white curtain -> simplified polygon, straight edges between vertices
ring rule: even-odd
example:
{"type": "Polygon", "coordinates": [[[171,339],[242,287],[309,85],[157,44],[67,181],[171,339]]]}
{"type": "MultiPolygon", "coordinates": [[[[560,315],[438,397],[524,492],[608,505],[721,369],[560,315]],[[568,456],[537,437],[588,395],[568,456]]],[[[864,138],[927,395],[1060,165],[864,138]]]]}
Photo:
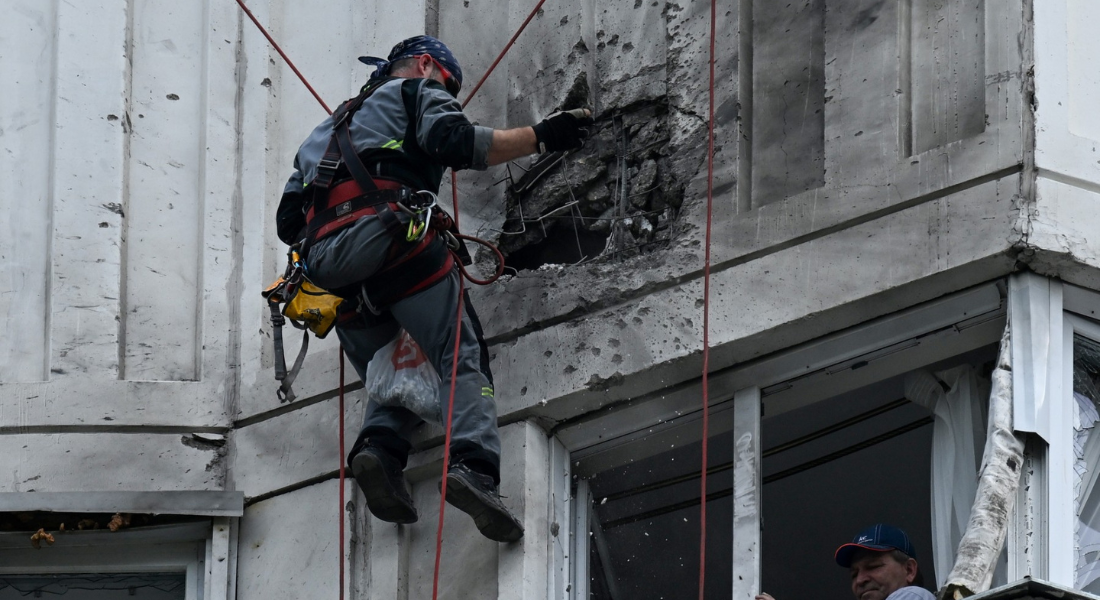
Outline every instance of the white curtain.
{"type": "Polygon", "coordinates": [[[1100,490],[1096,486],[1100,471],[1100,433],[1094,430],[1100,418],[1096,405],[1087,397],[1075,391],[1076,411],[1074,444],[1075,456],[1075,487],[1079,517],[1076,542],[1078,562],[1076,572],[1077,588],[1096,594],[1100,589],[1100,514],[1100,490]]]}
{"type": "MultiPolygon", "coordinates": [[[[966,529],[976,495],[980,462],[984,450],[990,381],[980,376],[970,364],[932,373],[922,370],[911,373],[905,379],[905,398],[930,410],[934,416],[931,499],[932,510],[933,562],[938,588],[942,587],[954,565],[956,551],[966,529]]],[[[1004,570],[1000,568],[993,585],[1004,579],[1004,570]]]]}

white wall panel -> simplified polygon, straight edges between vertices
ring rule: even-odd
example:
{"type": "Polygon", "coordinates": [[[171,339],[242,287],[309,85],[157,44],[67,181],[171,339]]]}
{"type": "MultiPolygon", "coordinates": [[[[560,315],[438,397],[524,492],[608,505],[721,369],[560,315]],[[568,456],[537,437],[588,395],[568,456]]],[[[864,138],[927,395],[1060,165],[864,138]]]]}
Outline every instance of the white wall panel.
{"type": "MultiPolygon", "coordinates": [[[[338,470],[341,462],[338,439],[339,427],[338,398],[331,398],[320,403],[242,428],[235,433],[235,456],[233,464],[236,489],[244,491],[247,498],[263,494],[338,470]]],[[[345,453],[350,450],[361,427],[364,412],[363,391],[346,396],[346,412],[344,423],[346,438],[345,453]]]]}
{"type": "Polygon", "coordinates": [[[1100,36],[1096,35],[1097,27],[1100,27],[1100,5],[1089,0],[1069,0],[1068,5],[1066,42],[1069,50],[1067,58],[1069,79],[1068,97],[1069,127],[1071,133],[1083,138],[1100,141],[1100,121],[1096,117],[1096,108],[1100,95],[1100,36]]]}
{"type": "Polygon", "coordinates": [[[236,402],[244,255],[238,149],[238,8],[221,3],[104,2],[20,4],[16,19],[4,21],[5,41],[34,48],[35,61],[18,60],[2,72],[28,92],[0,110],[19,145],[2,154],[11,173],[28,172],[30,177],[15,177],[27,207],[3,221],[5,265],[0,293],[7,334],[0,346],[0,431],[58,427],[176,426],[225,427],[226,408],[236,402]]]}
{"type": "Polygon", "coordinates": [[[0,221],[0,327],[5,332],[0,347],[0,382],[45,380],[47,367],[47,295],[49,268],[51,192],[51,148],[53,137],[52,116],[54,101],[57,11],[56,1],[21,0],[9,5],[4,19],[0,19],[0,48],[21,48],[21,53],[0,52],[0,89],[19,91],[0,95],[0,172],[20,175],[7,178],[7,193],[0,195],[0,210],[6,217],[0,221]]]}
{"type": "Polygon", "coordinates": [[[53,195],[50,308],[51,312],[50,377],[117,378],[118,370],[120,248],[125,205],[121,190],[128,123],[125,98],[127,90],[127,3],[123,0],[114,0],[97,3],[59,3],[58,8],[58,32],[53,195]]]}
{"type": "Polygon", "coordinates": [[[194,380],[198,377],[197,350],[202,247],[204,106],[206,98],[206,1],[181,3],[168,0],[149,0],[134,4],[131,91],[133,133],[130,150],[127,189],[124,376],[128,379],[167,380],[194,380]]]}
{"type": "Polygon", "coordinates": [[[0,492],[143,491],[220,490],[224,476],[223,449],[215,445],[193,442],[191,437],[178,434],[77,433],[73,434],[22,434],[0,435],[0,456],[4,457],[6,478],[0,485],[0,492]]]}
{"type": "Polygon", "coordinates": [[[1094,289],[1100,288],[1100,245],[1094,243],[1100,230],[1100,186],[1090,186],[1078,180],[1062,178],[1051,172],[1045,173],[1056,178],[1040,176],[1036,182],[1036,207],[1031,222],[1031,243],[1050,251],[1038,257],[1033,266],[1042,272],[1058,273],[1063,280],[1069,281],[1094,289]]]}
{"type": "MultiPolygon", "coordinates": [[[[337,481],[331,480],[247,507],[240,526],[237,572],[237,600],[267,600],[275,598],[337,598],[338,592],[340,550],[339,545],[339,487],[337,481]]],[[[346,499],[353,499],[354,482],[350,480],[346,484],[346,499]]]]}
{"type": "MultiPolygon", "coordinates": [[[[247,417],[277,407],[268,314],[258,292],[285,268],[286,247],[275,235],[274,214],[298,147],[312,129],[325,118],[327,114],[250,21],[244,19],[241,40],[241,157],[240,194],[246,199],[240,224],[246,240],[241,254],[245,283],[241,296],[241,384],[240,416],[247,417]]],[[[357,61],[360,55],[386,56],[396,42],[425,31],[425,0],[397,3],[382,0],[348,3],[345,8],[320,11],[314,5],[286,0],[272,0],[248,5],[331,109],[356,94],[373,69],[357,61]]],[[[309,363],[300,380],[301,399],[336,388],[336,339],[311,342],[309,363]]],[[[297,336],[288,334],[287,353],[297,352],[297,336]]],[[[348,368],[348,382],[357,381],[354,371],[348,368]]]]}
{"type": "Polygon", "coordinates": [[[1100,182],[1100,126],[1096,124],[1095,109],[1100,88],[1100,58],[1095,30],[1100,23],[1100,5],[1089,0],[1052,0],[1036,6],[1034,18],[1034,43],[1036,110],[1036,163],[1038,167],[1095,184],[1100,182]]]}

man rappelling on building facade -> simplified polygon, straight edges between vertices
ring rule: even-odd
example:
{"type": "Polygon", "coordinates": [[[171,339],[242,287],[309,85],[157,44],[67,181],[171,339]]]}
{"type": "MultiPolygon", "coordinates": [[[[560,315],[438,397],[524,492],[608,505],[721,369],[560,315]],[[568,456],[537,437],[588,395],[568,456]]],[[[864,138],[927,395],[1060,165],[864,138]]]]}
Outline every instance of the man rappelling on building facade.
{"type": "MultiPolygon", "coordinates": [[[[522,526],[499,500],[500,448],[492,376],[481,324],[466,297],[457,356],[454,351],[460,282],[447,238],[406,208],[428,197],[434,201],[445,169],[483,169],[532,153],[570,150],[581,146],[592,118],[584,109],[556,113],[532,127],[498,130],[470,124],[456,98],[464,78],[457,60],[444,44],[431,36],[416,36],[396,44],[386,59],[361,56],[360,61],[377,67],[362,91],[314,129],[299,149],[276,216],[279,237],[289,245],[300,244],[308,278],[315,284],[359,304],[361,310],[336,325],[338,336],[354,368],[363,379],[369,360],[404,327],[421,348],[443,380],[439,387],[442,406],[448,403],[452,363],[457,360],[447,501],[471,516],[484,536],[497,541],[514,541],[523,536],[522,526]]],[[[404,407],[380,405],[370,400],[360,434],[347,459],[353,475],[365,494],[370,511],[381,520],[397,523],[414,523],[418,516],[404,472],[410,450],[409,434],[422,420],[404,407]]]]}

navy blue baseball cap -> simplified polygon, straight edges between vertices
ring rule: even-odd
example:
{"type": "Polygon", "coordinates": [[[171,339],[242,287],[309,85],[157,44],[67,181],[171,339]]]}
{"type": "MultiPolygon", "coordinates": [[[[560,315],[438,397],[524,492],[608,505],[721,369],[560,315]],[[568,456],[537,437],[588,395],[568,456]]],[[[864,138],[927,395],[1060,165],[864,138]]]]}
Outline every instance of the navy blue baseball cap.
{"type": "Polygon", "coordinates": [[[835,553],[835,559],[838,565],[846,568],[850,567],[854,554],[861,549],[882,552],[898,550],[912,558],[916,558],[915,550],[908,535],[902,530],[887,524],[880,523],[869,527],[863,530],[853,538],[852,542],[840,546],[835,553]]]}
{"type": "Polygon", "coordinates": [[[386,59],[370,56],[359,56],[359,61],[377,68],[371,75],[370,79],[375,80],[389,76],[393,63],[404,59],[427,55],[443,68],[447,87],[456,96],[462,84],[463,76],[461,68],[457,60],[448,47],[439,40],[431,36],[425,35],[419,35],[401,41],[392,48],[386,59]]]}

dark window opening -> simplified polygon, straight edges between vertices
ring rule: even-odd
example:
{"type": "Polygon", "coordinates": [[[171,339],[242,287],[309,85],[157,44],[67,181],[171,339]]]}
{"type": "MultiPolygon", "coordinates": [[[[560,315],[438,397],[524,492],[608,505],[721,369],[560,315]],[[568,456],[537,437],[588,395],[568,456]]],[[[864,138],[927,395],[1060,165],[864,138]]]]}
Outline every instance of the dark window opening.
{"type": "Polygon", "coordinates": [[[28,532],[29,535],[40,530],[55,536],[78,531],[117,531],[141,527],[196,522],[208,522],[209,518],[183,515],[163,515],[120,513],[80,513],[32,511],[0,512],[0,532],[28,532]]]}
{"type": "Polygon", "coordinates": [[[124,597],[140,600],[181,600],[185,598],[186,586],[186,575],[182,573],[77,574],[0,575],[0,600],[13,600],[26,598],[63,597],[67,600],[111,600],[124,597]]]}
{"type": "MultiPolygon", "coordinates": [[[[930,409],[908,400],[905,373],[790,411],[764,416],[762,423],[763,458],[762,485],[762,589],[779,600],[814,597],[826,600],[852,600],[849,570],[836,564],[833,553],[865,527],[878,523],[887,523],[905,530],[914,544],[920,573],[916,584],[933,592],[936,588],[932,499],[937,493],[950,495],[950,489],[936,490],[933,474],[933,436],[936,422],[930,409]]],[[[972,392],[974,469],[971,476],[975,485],[984,442],[989,379],[998,347],[989,346],[925,367],[926,372],[939,374],[968,365],[973,373],[972,392]]],[[[947,391],[946,383],[936,377],[934,385],[947,391]]]]}
{"type": "MultiPolygon", "coordinates": [[[[589,597],[595,600],[654,600],[698,597],[701,442],[695,442],[598,473],[589,480],[591,503],[589,507],[589,597]]],[[[708,469],[706,585],[705,599],[729,598],[732,583],[730,567],[732,558],[732,468],[720,464],[708,469]]],[[[726,433],[711,438],[708,451],[715,462],[727,462],[717,457],[732,457],[732,434],[726,433]]]]}

